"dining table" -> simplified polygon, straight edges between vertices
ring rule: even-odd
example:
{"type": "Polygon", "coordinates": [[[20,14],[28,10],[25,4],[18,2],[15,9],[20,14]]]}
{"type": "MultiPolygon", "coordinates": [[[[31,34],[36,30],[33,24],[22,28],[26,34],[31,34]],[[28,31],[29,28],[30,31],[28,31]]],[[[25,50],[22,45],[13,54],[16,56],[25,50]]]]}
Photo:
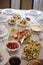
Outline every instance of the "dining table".
{"type": "MultiPolygon", "coordinates": [[[[43,12],[42,11],[38,11],[38,12],[41,12],[41,14],[37,16],[34,15],[32,15],[28,13],[29,10],[16,10],[16,9],[13,9],[14,10],[14,13],[13,14],[16,13],[20,14],[22,18],[24,18],[27,17],[30,18],[30,23],[29,26],[23,28],[27,28],[31,30],[31,33],[32,33],[31,37],[30,37],[31,40],[34,40],[40,42],[42,46],[41,51],[40,51],[38,58],[43,59],[43,38],[42,38],[43,36],[41,37],[41,34],[43,34],[43,30],[41,32],[38,32],[38,33],[37,32],[33,32],[30,27],[32,23],[36,23],[36,24],[38,23],[37,19],[40,16],[42,17],[43,16],[43,12]]],[[[10,57],[12,57],[12,56],[17,56],[20,57],[21,60],[21,64],[20,65],[27,65],[28,61],[27,61],[21,58],[21,56],[23,52],[24,45],[20,44],[20,49],[16,51],[13,52],[11,52],[6,49],[5,45],[6,45],[6,43],[8,42],[8,36],[10,31],[10,28],[12,28],[12,27],[21,27],[16,24],[15,25],[10,25],[7,23],[8,22],[6,19],[4,22],[0,21],[0,25],[4,25],[8,31],[8,34],[4,37],[3,38],[0,38],[0,48],[2,48],[5,49],[7,53],[9,53],[10,57]]],[[[7,15],[8,19],[12,17],[12,14],[7,14],[4,12],[5,9],[1,9],[1,13],[0,13],[0,16],[6,17],[7,15]]],[[[10,65],[8,61],[5,65],[10,65]]],[[[10,10],[10,9],[9,9],[10,10]]],[[[10,12],[9,12],[10,13],[10,12]]],[[[42,26],[43,27],[43,26],[42,26]]],[[[7,32],[7,31],[6,31],[7,32]]],[[[9,60],[8,60],[9,61],[9,60]]]]}

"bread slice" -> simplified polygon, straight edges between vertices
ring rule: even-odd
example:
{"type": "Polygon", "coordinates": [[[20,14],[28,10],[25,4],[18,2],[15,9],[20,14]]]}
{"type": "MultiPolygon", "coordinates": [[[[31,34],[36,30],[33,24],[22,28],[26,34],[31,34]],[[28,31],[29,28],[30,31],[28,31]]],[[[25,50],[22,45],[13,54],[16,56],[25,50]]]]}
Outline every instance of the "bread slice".
{"type": "Polygon", "coordinates": [[[31,59],[27,65],[43,65],[43,59],[33,59],[32,61],[31,59]]]}

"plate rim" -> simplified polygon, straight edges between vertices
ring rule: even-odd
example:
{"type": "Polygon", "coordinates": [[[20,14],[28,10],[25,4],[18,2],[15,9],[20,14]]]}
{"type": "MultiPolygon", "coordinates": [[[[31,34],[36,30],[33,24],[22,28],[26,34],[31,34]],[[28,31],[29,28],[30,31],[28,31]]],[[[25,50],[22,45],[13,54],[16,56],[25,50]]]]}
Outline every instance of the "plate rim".
{"type": "Polygon", "coordinates": [[[10,15],[16,12],[16,11],[13,10],[15,9],[7,8],[3,10],[4,15],[5,14],[9,14],[10,15]],[[4,12],[7,10],[12,10],[12,13],[8,13],[4,12]]]}
{"type": "Polygon", "coordinates": [[[0,23],[3,22],[7,22],[11,17],[12,16],[2,15],[4,14],[0,15],[1,18],[7,18],[5,19],[0,21],[0,23]]]}
{"type": "Polygon", "coordinates": [[[18,23],[18,22],[17,20],[17,25],[22,26],[20,27],[25,27],[29,26],[30,22],[31,21],[26,21],[29,23],[27,25],[23,25],[18,23]]]}
{"type": "Polygon", "coordinates": [[[31,15],[36,16],[40,15],[42,12],[43,11],[36,10],[32,9],[34,10],[31,9],[26,12],[26,13],[31,15]],[[36,14],[29,13],[32,11],[36,11],[38,13],[36,14]]]}
{"type": "Polygon", "coordinates": [[[3,62],[0,63],[0,65],[3,65],[7,63],[10,57],[9,53],[5,50],[5,48],[0,48],[3,54],[2,54],[5,59],[3,61],[3,62]],[[5,56],[7,57],[5,58],[5,56]],[[5,55],[4,54],[5,54],[5,55]],[[7,56],[6,55],[7,55],[7,56]],[[6,59],[7,58],[7,59],[6,59]]]}
{"type": "Polygon", "coordinates": [[[7,43],[5,45],[5,46],[8,51],[12,52],[13,50],[13,52],[19,50],[20,48],[20,46],[19,42],[15,40],[10,40],[12,41],[7,41],[7,43]],[[7,44],[8,44],[8,42],[17,42],[17,43],[19,46],[18,48],[14,49],[9,49],[6,45],[7,44]]]}
{"type": "Polygon", "coordinates": [[[7,28],[4,27],[6,26],[3,26],[4,28],[7,32],[4,32],[4,34],[0,35],[0,38],[3,37],[8,34],[8,32],[7,28]]]}
{"type": "Polygon", "coordinates": [[[33,31],[38,32],[42,31],[42,26],[39,24],[41,27],[41,29],[39,30],[33,30],[32,27],[34,24],[30,24],[32,25],[30,27],[33,31]]]}

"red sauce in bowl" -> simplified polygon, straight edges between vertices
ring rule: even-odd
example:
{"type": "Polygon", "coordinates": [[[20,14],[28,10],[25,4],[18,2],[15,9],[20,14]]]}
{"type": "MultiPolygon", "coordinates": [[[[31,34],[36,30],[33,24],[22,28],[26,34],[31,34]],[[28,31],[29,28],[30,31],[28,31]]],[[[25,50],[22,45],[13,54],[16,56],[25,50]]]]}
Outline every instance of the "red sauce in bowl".
{"type": "Polygon", "coordinates": [[[10,65],[20,65],[21,61],[19,57],[15,56],[13,58],[12,56],[9,60],[10,65]]]}
{"type": "Polygon", "coordinates": [[[19,43],[18,45],[17,42],[8,42],[6,46],[7,46],[7,48],[11,49],[15,49],[19,47],[19,43]]]}

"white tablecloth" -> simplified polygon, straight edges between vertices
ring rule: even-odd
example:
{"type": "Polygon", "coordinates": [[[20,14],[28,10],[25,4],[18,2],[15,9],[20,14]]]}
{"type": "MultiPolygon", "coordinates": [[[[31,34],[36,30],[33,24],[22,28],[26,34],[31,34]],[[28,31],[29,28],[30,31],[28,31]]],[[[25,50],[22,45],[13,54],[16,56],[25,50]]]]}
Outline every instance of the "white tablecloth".
{"type": "MultiPolygon", "coordinates": [[[[40,41],[42,45],[42,48],[40,53],[39,58],[42,58],[43,59],[43,41],[41,41],[39,40],[39,36],[38,35],[32,34],[31,39],[35,40],[35,41],[40,41]]],[[[24,51],[22,50],[23,49],[23,46],[21,46],[21,48],[17,51],[16,52],[9,52],[9,54],[12,56],[15,55],[19,56],[21,58],[22,51],[24,51]]],[[[17,13],[21,14],[22,17],[27,17],[27,15],[25,13],[27,12],[27,10],[15,10],[17,13]]],[[[5,38],[3,42],[0,42],[0,47],[3,48],[7,51],[5,47],[5,44],[7,43],[8,40],[5,38]]],[[[31,22],[37,22],[35,21],[36,16],[28,15],[28,16],[31,19],[31,22]]],[[[21,65],[27,65],[27,61],[23,60],[22,58],[21,61],[23,61],[21,62],[21,65]]],[[[7,26],[8,30],[10,26],[7,26]]],[[[7,15],[7,16],[12,16],[12,15],[7,15]]],[[[5,24],[6,27],[6,24],[5,23],[2,23],[2,24],[5,24]]],[[[3,12],[1,13],[3,15],[3,12]]],[[[9,65],[9,64],[6,64],[6,65],[9,65]]],[[[5,14],[6,15],[6,14],[5,14]]]]}

